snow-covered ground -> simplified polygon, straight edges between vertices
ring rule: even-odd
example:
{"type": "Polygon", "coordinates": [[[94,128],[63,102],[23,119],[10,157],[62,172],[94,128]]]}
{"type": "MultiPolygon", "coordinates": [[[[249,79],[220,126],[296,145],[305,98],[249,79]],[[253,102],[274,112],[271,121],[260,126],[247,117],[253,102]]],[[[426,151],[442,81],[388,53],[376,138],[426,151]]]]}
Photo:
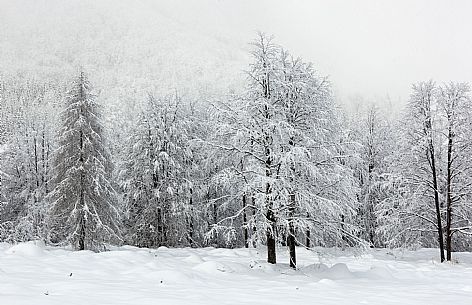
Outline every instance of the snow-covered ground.
{"type": "MultiPolygon", "coordinates": [[[[264,262],[265,252],[261,249],[170,249],[163,247],[155,250],[121,247],[108,252],[96,253],[87,251],[75,252],[63,249],[45,247],[34,243],[24,243],[16,245],[0,244],[0,304],[8,305],[23,304],[27,305],[56,304],[164,304],[285,304],[382,304],[429,304],[472,304],[472,253],[455,253],[456,261],[452,264],[441,264],[437,262],[437,249],[424,249],[417,251],[370,250],[364,253],[318,248],[311,251],[298,249],[300,270],[295,271],[290,269],[287,264],[269,265],[264,262]]],[[[283,249],[279,249],[279,261],[286,262],[288,257],[283,249]]]]}

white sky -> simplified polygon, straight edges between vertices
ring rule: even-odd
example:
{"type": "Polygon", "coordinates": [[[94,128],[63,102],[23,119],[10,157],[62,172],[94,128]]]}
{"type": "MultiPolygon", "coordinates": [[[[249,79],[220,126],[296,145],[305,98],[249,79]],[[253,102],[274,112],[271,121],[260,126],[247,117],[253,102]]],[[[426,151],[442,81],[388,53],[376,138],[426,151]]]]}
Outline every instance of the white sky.
{"type": "MultiPolygon", "coordinates": [[[[120,24],[134,19],[143,24],[136,30],[143,35],[160,31],[160,37],[173,36],[184,50],[193,51],[177,36],[182,30],[202,44],[198,52],[215,47],[200,38],[212,37],[225,43],[227,49],[247,48],[247,43],[255,38],[256,31],[260,30],[274,35],[277,42],[296,55],[313,62],[322,74],[330,76],[336,93],[341,100],[347,101],[360,95],[366,99],[384,99],[387,95],[395,103],[407,100],[412,82],[431,79],[438,81],[472,81],[472,1],[408,0],[393,1],[367,0],[149,0],[132,1],[92,0],[88,1],[66,0],[0,0],[0,43],[3,36],[18,39],[4,42],[4,46],[15,44],[17,50],[32,37],[57,29],[63,32],[62,37],[52,38],[58,41],[69,41],[67,25],[73,15],[90,17],[85,23],[101,18],[105,20],[95,31],[110,31],[102,25],[113,24],[115,29],[120,29],[120,24]],[[5,36],[6,32],[15,31],[28,22],[33,24],[25,35],[5,36]],[[153,20],[158,20],[161,26],[150,25],[153,20]],[[50,24],[48,28],[38,23],[50,24]]],[[[156,48],[163,45],[156,41],[156,48]]],[[[159,50],[150,48],[151,53],[159,50]]]]}
{"type": "Polygon", "coordinates": [[[233,26],[241,30],[241,36],[252,37],[256,28],[275,35],[278,43],[282,44],[293,53],[315,63],[322,73],[330,75],[338,94],[344,98],[360,95],[370,98],[390,96],[393,101],[408,99],[411,83],[422,80],[434,79],[439,82],[448,81],[472,81],[472,1],[407,0],[397,1],[361,0],[357,1],[341,0],[330,1],[308,0],[295,0],[285,1],[263,0],[258,1],[244,0],[240,1],[220,0],[218,4],[233,26]]]}

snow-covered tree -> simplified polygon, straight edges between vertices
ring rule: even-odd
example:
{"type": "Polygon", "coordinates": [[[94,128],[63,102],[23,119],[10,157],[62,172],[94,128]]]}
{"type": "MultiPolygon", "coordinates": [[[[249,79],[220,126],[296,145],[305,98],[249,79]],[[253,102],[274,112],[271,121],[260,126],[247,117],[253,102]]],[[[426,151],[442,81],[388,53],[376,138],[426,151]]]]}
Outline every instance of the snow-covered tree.
{"type": "Polygon", "coordinates": [[[356,156],[350,159],[350,166],[354,171],[359,187],[358,199],[360,203],[358,219],[360,230],[360,237],[369,242],[371,246],[381,246],[385,243],[381,236],[377,236],[378,222],[376,214],[381,202],[389,196],[388,190],[383,187],[386,179],[388,175],[391,162],[391,157],[394,153],[396,148],[392,117],[388,117],[386,113],[376,104],[368,104],[364,106],[359,105],[356,112],[349,115],[347,139],[353,143],[350,152],[356,156]]]}
{"type": "Polygon", "coordinates": [[[470,86],[466,83],[452,83],[452,82],[438,88],[438,106],[444,120],[444,132],[447,148],[444,150],[447,157],[444,158],[446,163],[445,168],[445,185],[446,221],[445,227],[446,247],[446,260],[450,261],[453,248],[453,235],[461,234],[462,239],[457,241],[455,247],[464,250],[463,245],[470,244],[472,232],[472,210],[470,205],[470,201],[472,194],[472,183],[469,181],[472,174],[471,156],[472,150],[471,130],[472,122],[470,115],[472,109],[470,93],[470,86]]]}
{"type": "Polygon", "coordinates": [[[444,260],[443,245],[443,229],[441,211],[441,188],[440,184],[441,164],[441,142],[436,99],[436,87],[433,81],[414,84],[412,88],[412,92],[403,121],[401,135],[399,139],[400,145],[397,153],[398,157],[395,164],[393,183],[403,191],[397,192],[403,196],[395,195],[386,200],[383,211],[384,229],[391,228],[389,244],[400,245],[404,244],[411,245],[415,243],[424,246],[433,246],[433,235],[435,231],[440,251],[441,262],[444,260]]]}
{"type": "Polygon", "coordinates": [[[189,121],[187,117],[180,98],[175,96],[162,98],[156,98],[150,94],[147,109],[143,112],[134,132],[129,141],[129,148],[124,170],[122,174],[123,186],[126,196],[125,200],[128,213],[128,234],[131,242],[135,245],[153,247],[164,245],[192,245],[195,241],[194,227],[195,209],[194,205],[195,189],[191,176],[194,168],[194,163],[192,151],[189,145],[189,121]]]}
{"type": "Polygon", "coordinates": [[[328,229],[323,242],[329,242],[335,240],[352,239],[352,228],[347,220],[355,213],[355,188],[352,188],[353,178],[352,173],[349,168],[345,166],[345,160],[348,156],[343,153],[343,143],[341,143],[340,123],[338,119],[338,113],[331,96],[330,85],[326,78],[317,76],[311,65],[305,63],[299,58],[295,59],[285,51],[281,51],[281,60],[282,72],[280,94],[283,116],[281,122],[285,128],[282,133],[282,156],[277,174],[281,178],[286,196],[286,206],[279,221],[285,226],[290,255],[290,265],[295,268],[296,262],[295,247],[297,235],[308,230],[319,232],[322,226],[328,229]],[[340,232],[340,238],[332,238],[340,232]],[[339,180],[339,175],[343,175],[343,181],[339,180]],[[325,223],[322,218],[330,220],[325,223]],[[319,216],[324,214],[326,218],[319,216]]]}
{"type": "Polygon", "coordinates": [[[97,102],[85,73],[81,72],[79,76],[70,84],[70,89],[65,99],[65,109],[62,113],[62,126],[59,131],[58,147],[54,154],[53,181],[53,188],[49,196],[52,205],[50,215],[52,226],[51,238],[53,242],[68,242],[76,249],[81,250],[87,249],[100,250],[105,248],[105,242],[115,242],[120,240],[120,211],[111,173],[113,168],[106,145],[104,129],[101,122],[100,106],[97,102]]]}
{"type": "Polygon", "coordinates": [[[56,102],[59,97],[57,87],[50,84],[44,84],[31,79],[12,78],[8,83],[4,83],[2,91],[2,109],[9,115],[4,119],[11,124],[5,125],[5,137],[2,144],[1,171],[3,203],[0,209],[1,218],[0,233],[2,239],[12,241],[21,241],[46,238],[46,222],[47,206],[44,199],[49,191],[50,169],[50,156],[53,144],[53,134],[55,119],[56,102]]]}
{"type": "Polygon", "coordinates": [[[471,174],[470,164],[471,142],[470,138],[471,120],[469,115],[471,104],[468,83],[450,83],[437,87],[433,81],[413,84],[413,91],[398,137],[398,146],[390,167],[390,186],[395,186],[396,192],[392,192],[390,197],[383,202],[383,206],[378,215],[382,220],[382,233],[390,237],[390,245],[439,246],[441,261],[451,260],[451,253],[454,248],[464,250],[469,248],[471,215],[468,202],[471,192],[469,178],[471,174]],[[453,240],[454,234],[461,235],[460,239],[453,240]],[[445,258],[444,249],[447,254],[445,258]]]}
{"type": "Polygon", "coordinates": [[[340,154],[336,109],[331,98],[329,82],[324,78],[317,76],[310,65],[292,57],[262,33],[253,45],[253,63],[250,67],[248,89],[246,95],[220,106],[219,142],[213,145],[231,154],[232,164],[222,169],[217,179],[240,189],[233,191],[225,207],[239,207],[234,214],[222,219],[212,230],[226,229],[230,232],[236,231],[234,220],[243,217],[245,235],[251,229],[255,239],[266,243],[268,250],[268,263],[276,263],[276,242],[289,245],[291,266],[296,267],[295,243],[297,238],[312,230],[317,233],[311,237],[319,243],[334,244],[343,243],[354,238],[353,227],[349,221],[355,213],[355,192],[352,186],[352,172],[342,163],[346,155],[340,154]]]}

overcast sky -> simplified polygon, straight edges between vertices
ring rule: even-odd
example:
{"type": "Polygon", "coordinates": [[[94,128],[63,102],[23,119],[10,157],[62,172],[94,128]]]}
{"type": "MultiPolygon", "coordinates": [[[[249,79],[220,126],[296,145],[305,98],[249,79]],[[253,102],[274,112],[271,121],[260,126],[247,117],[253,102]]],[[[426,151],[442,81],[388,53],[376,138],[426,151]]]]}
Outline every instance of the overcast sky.
{"type": "MultiPolygon", "coordinates": [[[[404,101],[408,98],[411,84],[417,81],[433,79],[439,82],[448,81],[472,81],[472,1],[406,0],[401,1],[355,0],[202,0],[85,1],[29,0],[14,1],[0,0],[0,39],[6,31],[14,31],[25,22],[33,23],[31,33],[22,36],[17,40],[4,42],[4,47],[15,43],[21,51],[21,37],[27,39],[39,32],[64,27],[72,15],[80,11],[89,13],[92,20],[106,16],[105,21],[119,25],[124,19],[139,20],[145,15],[150,20],[160,20],[171,28],[142,25],[140,32],[160,31],[171,36],[175,21],[184,28],[191,29],[193,36],[205,35],[225,40],[228,48],[244,48],[255,36],[255,31],[259,30],[275,35],[276,42],[290,50],[292,54],[301,56],[307,61],[312,61],[321,73],[330,76],[337,95],[344,101],[359,95],[367,99],[383,99],[388,95],[393,102],[404,101]],[[49,28],[39,25],[53,19],[49,28]],[[66,14],[57,9],[61,5],[66,14]],[[118,12],[123,15],[112,18],[118,12]],[[66,3],[81,3],[74,6],[66,3]]],[[[108,30],[99,27],[97,31],[108,30]]]]}
{"type": "Polygon", "coordinates": [[[407,0],[399,1],[359,0],[360,1],[338,0],[334,1],[302,0],[279,1],[269,0],[256,1],[246,0],[240,1],[220,0],[218,4],[235,28],[241,29],[241,36],[252,36],[257,29],[274,34],[278,42],[297,54],[315,63],[323,73],[330,75],[339,94],[344,97],[359,95],[370,97],[389,95],[392,100],[407,99],[412,82],[431,79],[441,81],[472,81],[472,1],[407,0]]]}

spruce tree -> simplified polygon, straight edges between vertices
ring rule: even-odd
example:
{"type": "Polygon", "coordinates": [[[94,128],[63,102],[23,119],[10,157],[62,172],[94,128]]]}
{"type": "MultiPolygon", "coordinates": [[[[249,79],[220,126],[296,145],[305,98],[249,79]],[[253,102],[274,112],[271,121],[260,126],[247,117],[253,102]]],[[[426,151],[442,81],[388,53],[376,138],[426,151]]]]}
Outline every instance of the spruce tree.
{"type": "Polygon", "coordinates": [[[104,242],[119,240],[119,214],[117,206],[117,196],[111,179],[113,166],[104,139],[104,129],[101,123],[100,108],[91,92],[91,85],[82,71],[79,76],[71,83],[71,87],[66,97],[66,107],[62,114],[62,126],[59,132],[59,146],[55,154],[54,165],[54,189],[50,195],[52,203],[51,211],[52,233],[51,238],[53,242],[63,242],[70,243],[76,250],[104,250],[104,242]]]}

